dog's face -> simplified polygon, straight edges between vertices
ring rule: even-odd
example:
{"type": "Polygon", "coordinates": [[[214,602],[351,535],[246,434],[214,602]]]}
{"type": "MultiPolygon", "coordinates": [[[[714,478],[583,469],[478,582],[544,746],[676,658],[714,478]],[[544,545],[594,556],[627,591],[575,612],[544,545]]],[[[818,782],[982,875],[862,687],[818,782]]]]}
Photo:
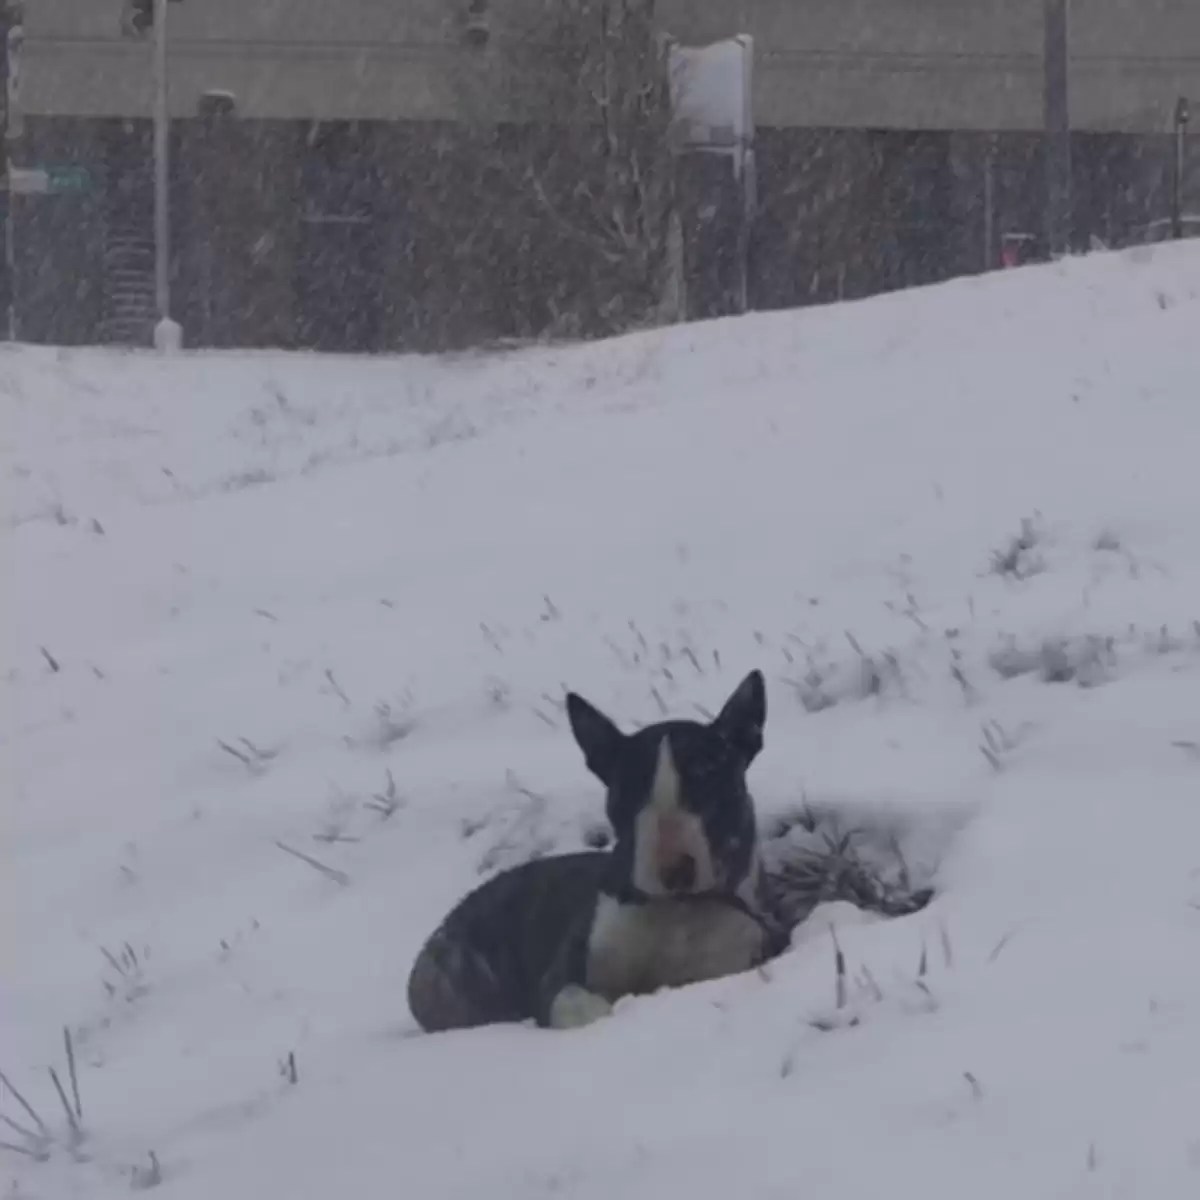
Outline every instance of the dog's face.
{"type": "Polygon", "coordinates": [[[607,788],[607,815],[617,837],[613,852],[622,880],[647,897],[739,891],[756,863],[756,829],[753,805],[746,784],[746,770],[761,749],[766,710],[765,685],[761,673],[755,670],[741,683],[712,722],[664,721],[626,735],[605,715],[573,692],[566,697],[570,725],[590,770],[607,788]]]}

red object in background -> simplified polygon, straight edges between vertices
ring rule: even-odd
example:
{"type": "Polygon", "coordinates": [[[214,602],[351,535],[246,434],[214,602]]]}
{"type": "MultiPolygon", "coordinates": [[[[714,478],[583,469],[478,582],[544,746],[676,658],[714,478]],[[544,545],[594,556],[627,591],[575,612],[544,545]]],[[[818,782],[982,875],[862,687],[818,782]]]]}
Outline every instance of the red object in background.
{"type": "Polygon", "coordinates": [[[1035,246],[1035,235],[1023,232],[1003,233],[1001,237],[1000,263],[1003,268],[1011,268],[1020,266],[1032,257],[1035,246]]]}

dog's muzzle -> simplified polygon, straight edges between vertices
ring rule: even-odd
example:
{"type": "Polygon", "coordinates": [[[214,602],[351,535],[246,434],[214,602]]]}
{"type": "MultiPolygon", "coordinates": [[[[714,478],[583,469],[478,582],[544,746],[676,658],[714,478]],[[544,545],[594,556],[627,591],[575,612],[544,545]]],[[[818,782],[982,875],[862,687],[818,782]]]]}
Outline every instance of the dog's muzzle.
{"type": "Polygon", "coordinates": [[[658,817],[654,827],[653,872],[664,893],[672,895],[683,895],[711,889],[715,883],[713,867],[703,828],[699,819],[690,814],[673,813],[658,817]]]}

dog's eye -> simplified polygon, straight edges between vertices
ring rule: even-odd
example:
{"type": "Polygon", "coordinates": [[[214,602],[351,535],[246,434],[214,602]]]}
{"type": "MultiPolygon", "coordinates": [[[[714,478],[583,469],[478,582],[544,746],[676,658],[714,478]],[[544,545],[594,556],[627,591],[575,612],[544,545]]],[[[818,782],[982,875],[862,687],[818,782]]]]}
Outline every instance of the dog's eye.
{"type": "Polygon", "coordinates": [[[697,765],[697,774],[710,777],[721,772],[728,770],[734,757],[731,751],[723,747],[701,757],[697,765]]]}

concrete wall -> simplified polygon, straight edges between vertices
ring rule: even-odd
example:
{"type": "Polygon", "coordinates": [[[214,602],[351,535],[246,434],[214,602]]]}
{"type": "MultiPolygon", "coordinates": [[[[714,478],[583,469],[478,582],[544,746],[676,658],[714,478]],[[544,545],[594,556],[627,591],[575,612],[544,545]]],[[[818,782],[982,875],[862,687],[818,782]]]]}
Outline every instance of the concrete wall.
{"type": "MultiPolygon", "coordinates": [[[[769,126],[1032,130],[1041,125],[1041,0],[658,0],[664,27],[684,41],[699,42],[745,30],[757,36],[755,105],[758,122],[769,126]]],[[[173,111],[189,116],[206,88],[232,91],[245,117],[448,119],[459,114],[459,71],[476,76],[503,54],[505,39],[542,0],[491,0],[492,41],[482,52],[461,44],[467,0],[185,0],[172,6],[173,111]]],[[[1179,94],[1200,102],[1200,0],[1074,0],[1072,104],[1075,127],[1095,130],[1162,131],[1179,94]]],[[[121,0],[36,0],[29,5],[22,75],[22,106],[29,113],[110,116],[146,115],[150,104],[149,48],[120,36],[121,0]]]]}
{"type": "MultiPolygon", "coordinates": [[[[756,117],[761,126],[786,126],[988,130],[1035,130],[1042,124],[1042,0],[822,0],[810,4],[787,0],[659,0],[667,25],[701,41],[747,29],[757,37],[756,117]]],[[[1157,132],[1166,128],[1177,96],[1200,98],[1200,0],[1073,0],[1071,111],[1077,129],[1157,132]]]]}
{"type": "MultiPolygon", "coordinates": [[[[453,109],[450,65],[459,51],[451,35],[456,0],[185,0],[169,7],[173,116],[194,116],[198,98],[206,89],[233,92],[241,114],[248,117],[402,117],[410,119],[445,116],[453,109]]],[[[152,99],[149,42],[122,36],[122,0],[37,0],[28,4],[20,102],[27,113],[49,115],[148,116],[152,99]]]]}

